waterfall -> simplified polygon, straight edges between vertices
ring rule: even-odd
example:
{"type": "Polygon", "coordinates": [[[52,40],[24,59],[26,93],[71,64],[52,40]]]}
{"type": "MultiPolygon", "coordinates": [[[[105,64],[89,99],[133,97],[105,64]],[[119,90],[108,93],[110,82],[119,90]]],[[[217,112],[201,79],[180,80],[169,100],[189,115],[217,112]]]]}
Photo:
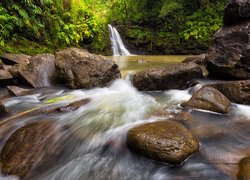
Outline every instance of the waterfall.
{"type": "Polygon", "coordinates": [[[108,24],[108,28],[110,36],[110,38],[112,45],[113,55],[116,56],[127,56],[131,55],[129,51],[128,51],[124,45],[120,36],[116,28],[111,26],[112,25],[108,24]]]}

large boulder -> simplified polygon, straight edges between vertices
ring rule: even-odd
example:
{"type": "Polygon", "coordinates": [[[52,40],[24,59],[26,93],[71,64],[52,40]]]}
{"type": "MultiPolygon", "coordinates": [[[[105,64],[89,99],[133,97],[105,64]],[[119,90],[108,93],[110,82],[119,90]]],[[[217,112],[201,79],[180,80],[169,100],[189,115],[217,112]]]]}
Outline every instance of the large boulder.
{"type": "Polygon", "coordinates": [[[210,75],[217,78],[230,79],[250,79],[250,4],[249,0],[231,0],[225,9],[224,14],[224,26],[214,34],[214,39],[212,44],[206,57],[207,64],[207,68],[210,75]]]}
{"type": "Polygon", "coordinates": [[[224,25],[231,25],[240,23],[246,21],[250,19],[250,1],[248,0],[230,0],[232,1],[228,3],[224,11],[224,16],[223,21],[224,25]]]}
{"type": "Polygon", "coordinates": [[[30,60],[31,56],[23,54],[17,54],[7,53],[2,56],[0,58],[3,62],[4,64],[9,65],[20,64],[25,63],[29,63],[29,58],[30,60]]]}
{"type": "Polygon", "coordinates": [[[191,108],[207,110],[220,113],[227,114],[229,111],[231,103],[228,99],[228,98],[224,96],[221,92],[216,89],[212,87],[206,86],[204,86],[196,92],[193,95],[190,99],[190,100],[181,104],[183,107],[187,107],[191,108]]]}
{"type": "Polygon", "coordinates": [[[111,82],[116,79],[121,77],[118,67],[115,62],[111,60],[106,57],[93,54],[81,49],[73,48],[70,48],[63,50],[56,53],[56,66],[58,78],[60,78],[62,82],[66,83],[67,86],[74,89],[77,88],[85,88],[102,87],[106,86],[111,82]]]}
{"type": "Polygon", "coordinates": [[[7,141],[4,146],[0,154],[2,173],[9,175],[16,175],[20,177],[20,178],[24,178],[29,172],[33,168],[38,165],[43,163],[49,157],[56,153],[54,151],[55,145],[58,139],[55,129],[56,124],[50,121],[43,121],[29,124],[22,127],[15,131],[7,141]]]}
{"type": "Polygon", "coordinates": [[[12,76],[8,71],[0,69],[0,86],[11,84],[13,83],[13,77],[12,76]]]}
{"type": "Polygon", "coordinates": [[[30,62],[27,64],[20,64],[14,65],[12,69],[10,71],[12,75],[18,78],[20,83],[28,84],[35,88],[40,87],[45,87],[53,85],[55,77],[55,56],[52,54],[47,53],[43,54],[40,54],[30,58],[30,62]]]}
{"type": "Polygon", "coordinates": [[[225,95],[229,100],[233,102],[242,104],[246,104],[250,105],[250,80],[245,80],[241,81],[232,81],[220,82],[211,84],[209,85],[215,88],[225,95]]]}
{"type": "Polygon", "coordinates": [[[199,149],[199,143],[185,127],[180,124],[173,121],[159,121],[157,122],[149,123],[138,126],[129,130],[127,137],[127,141],[128,145],[131,149],[139,154],[143,155],[152,159],[171,164],[175,165],[180,164],[188,157],[199,149]]]}
{"type": "Polygon", "coordinates": [[[193,80],[195,78],[201,78],[203,77],[202,73],[202,69],[196,64],[192,63],[183,63],[181,64],[177,64],[171,65],[164,67],[151,69],[140,72],[135,74],[133,78],[133,83],[135,87],[139,90],[146,90],[144,91],[153,90],[158,90],[179,89],[186,89],[189,85],[189,81],[193,80]]]}
{"type": "Polygon", "coordinates": [[[243,158],[239,163],[239,170],[237,176],[238,180],[246,180],[250,179],[250,157],[245,157],[247,158],[243,158]]]}

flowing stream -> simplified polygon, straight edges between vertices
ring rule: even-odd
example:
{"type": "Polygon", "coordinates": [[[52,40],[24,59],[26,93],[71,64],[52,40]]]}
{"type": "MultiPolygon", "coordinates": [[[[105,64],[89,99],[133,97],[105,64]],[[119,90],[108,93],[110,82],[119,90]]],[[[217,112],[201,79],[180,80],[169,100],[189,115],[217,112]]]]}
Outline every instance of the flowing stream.
{"type": "MultiPolygon", "coordinates": [[[[0,147],[2,148],[7,138],[18,128],[32,122],[37,122],[45,120],[53,121],[58,124],[54,129],[60,129],[60,137],[57,143],[53,148],[53,152],[60,153],[59,157],[49,159],[49,165],[44,167],[38,171],[34,167],[25,179],[38,180],[146,180],[162,180],[171,179],[181,180],[206,179],[210,180],[218,179],[223,180],[234,179],[238,169],[238,161],[249,154],[250,140],[250,107],[248,106],[233,104],[230,114],[224,115],[202,111],[190,111],[191,119],[186,120],[182,123],[192,131],[193,135],[199,139],[200,143],[200,148],[199,152],[190,157],[186,162],[179,166],[174,166],[154,161],[131,152],[126,145],[126,135],[129,129],[137,125],[142,123],[162,120],[168,118],[168,112],[178,113],[177,112],[185,111],[180,107],[180,103],[187,100],[191,97],[187,90],[174,90],[150,92],[138,92],[131,84],[129,78],[117,80],[108,87],[104,88],[97,88],[89,90],[72,90],[61,88],[44,88],[35,90],[28,95],[24,96],[7,98],[3,102],[10,110],[10,116],[1,118],[0,135],[0,147]],[[82,99],[90,99],[89,103],[72,112],[62,113],[40,113],[43,112],[49,112],[56,107],[61,107],[73,102],[82,99]],[[20,116],[16,116],[23,112],[28,112],[20,116]]],[[[179,56],[153,57],[138,57],[131,60],[125,59],[116,59],[123,72],[124,77],[132,73],[142,69],[142,64],[150,63],[149,67],[155,67],[179,62],[185,57],[179,56]],[[154,63],[153,58],[159,59],[154,63]]],[[[7,180],[13,180],[17,177],[0,175],[0,179],[7,180]]],[[[1,91],[2,95],[6,92],[1,91]]]]}

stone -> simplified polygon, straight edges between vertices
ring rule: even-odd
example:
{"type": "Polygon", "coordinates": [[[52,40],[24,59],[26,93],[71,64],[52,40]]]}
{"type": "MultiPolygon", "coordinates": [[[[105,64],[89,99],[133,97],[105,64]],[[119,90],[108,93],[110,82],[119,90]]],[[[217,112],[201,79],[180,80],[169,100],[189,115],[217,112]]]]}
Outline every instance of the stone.
{"type": "Polygon", "coordinates": [[[30,57],[31,59],[31,56],[23,54],[15,54],[11,53],[7,53],[2,56],[0,58],[4,64],[9,65],[20,64],[25,63],[29,63],[30,57]]]}
{"type": "Polygon", "coordinates": [[[26,84],[30,85],[35,88],[52,86],[54,84],[55,78],[55,56],[52,54],[47,53],[45,54],[40,54],[35,56],[31,58],[29,63],[27,64],[22,64],[16,65],[10,70],[12,74],[18,78],[20,84],[26,84]]]}
{"type": "Polygon", "coordinates": [[[121,77],[121,75],[118,67],[113,60],[103,56],[92,54],[84,50],[75,48],[69,48],[64,50],[63,50],[56,53],[56,64],[57,74],[58,78],[70,88],[74,89],[81,88],[85,88],[87,89],[97,87],[102,87],[106,86],[115,80],[121,77]]]}
{"type": "Polygon", "coordinates": [[[85,99],[84,99],[71,103],[67,106],[66,107],[62,107],[58,109],[57,110],[61,112],[71,112],[76,110],[80,108],[80,107],[85,105],[91,102],[91,99],[87,98],[85,99]]]}
{"type": "Polygon", "coordinates": [[[206,56],[207,68],[210,76],[220,79],[237,80],[250,79],[250,21],[247,21],[240,24],[235,25],[231,26],[224,26],[214,34],[214,39],[209,49],[206,56]]]}
{"type": "Polygon", "coordinates": [[[0,116],[4,115],[8,112],[7,109],[4,104],[0,101],[0,116]]]}
{"type": "Polygon", "coordinates": [[[137,126],[129,130],[127,137],[127,143],[130,149],[131,149],[139,154],[158,161],[164,162],[169,164],[176,165],[180,164],[187,158],[191,155],[198,151],[199,147],[199,144],[196,138],[194,138],[190,131],[188,131],[185,127],[180,124],[173,121],[159,121],[157,122],[149,123],[137,126]]]}
{"type": "Polygon", "coordinates": [[[250,179],[250,157],[246,157],[242,159],[239,163],[239,170],[237,174],[237,179],[240,180],[246,180],[250,179]]]}
{"type": "Polygon", "coordinates": [[[55,123],[51,121],[41,121],[39,122],[31,123],[20,128],[15,131],[6,142],[1,152],[0,157],[1,162],[2,166],[2,173],[9,175],[17,175],[22,179],[28,174],[30,170],[42,163],[45,159],[55,153],[54,150],[56,141],[58,141],[58,137],[56,136],[55,123]]]}
{"type": "Polygon", "coordinates": [[[224,13],[223,24],[227,26],[233,25],[246,21],[250,19],[250,1],[248,0],[231,0],[227,5],[225,9],[224,8],[224,13]]]}
{"type": "Polygon", "coordinates": [[[26,95],[28,91],[29,93],[30,89],[23,88],[16,86],[8,86],[6,87],[10,95],[15,96],[19,96],[26,95]]]}
{"type": "Polygon", "coordinates": [[[185,89],[189,87],[189,83],[195,78],[201,78],[203,77],[202,73],[202,69],[196,64],[192,63],[180,63],[182,64],[177,64],[166,66],[167,67],[155,68],[136,73],[133,78],[133,85],[139,90],[149,91],[154,90],[158,90],[179,89],[185,89]]]}
{"type": "Polygon", "coordinates": [[[215,83],[208,85],[215,88],[225,95],[230,101],[241,104],[245,104],[250,105],[250,80],[244,80],[240,81],[228,81],[215,83]]]}
{"type": "Polygon", "coordinates": [[[13,77],[12,76],[8,71],[4,70],[0,70],[0,86],[3,86],[8,84],[12,84],[13,82],[13,77]]]}
{"type": "Polygon", "coordinates": [[[220,113],[225,114],[229,113],[231,103],[228,99],[228,98],[224,96],[221,92],[216,89],[212,87],[206,86],[204,86],[196,92],[193,95],[188,101],[181,104],[181,106],[190,108],[207,110],[220,113]]]}
{"type": "Polygon", "coordinates": [[[205,54],[198,54],[200,55],[195,55],[189,56],[182,61],[182,63],[185,63],[192,62],[196,64],[200,64],[204,65],[205,63],[205,54]]]}

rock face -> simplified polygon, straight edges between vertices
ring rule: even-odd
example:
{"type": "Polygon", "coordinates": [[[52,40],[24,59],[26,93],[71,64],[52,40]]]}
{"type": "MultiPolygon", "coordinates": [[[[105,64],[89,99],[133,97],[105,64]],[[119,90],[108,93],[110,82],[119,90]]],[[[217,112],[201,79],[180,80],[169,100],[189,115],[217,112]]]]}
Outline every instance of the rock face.
{"type": "Polygon", "coordinates": [[[225,95],[229,100],[236,103],[245,104],[250,104],[250,80],[246,80],[242,81],[230,81],[222,82],[211,84],[209,85],[215,88],[225,95]]]}
{"type": "Polygon", "coordinates": [[[224,12],[224,26],[218,31],[214,35],[214,40],[206,57],[207,64],[207,68],[210,75],[217,78],[230,79],[250,79],[250,17],[249,19],[250,10],[249,1],[243,0],[232,0],[227,6],[224,12]]]}
{"type": "Polygon", "coordinates": [[[188,107],[192,108],[199,109],[207,110],[220,113],[226,114],[230,111],[229,110],[231,103],[228,99],[228,98],[224,96],[221,92],[216,89],[212,87],[206,86],[205,86],[201,88],[201,89],[194,93],[190,100],[181,104],[184,107],[188,107]]]}
{"type": "Polygon", "coordinates": [[[1,161],[2,165],[2,173],[9,175],[16,175],[22,178],[24,178],[31,169],[38,165],[40,163],[42,158],[44,162],[44,157],[49,156],[54,153],[52,149],[56,141],[54,129],[55,125],[53,122],[45,121],[42,122],[38,122],[26,125],[15,131],[7,141],[2,150],[0,156],[1,161]]]}
{"type": "Polygon", "coordinates": [[[129,147],[137,153],[153,159],[175,165],[182,163],[189,156],[197,151],[199,147],[199,143],[185,127],[175,122],[171,121],[160,121],[156,122],[144,124],[129,130],[127,138],[127,142],[129,147]]]}
{"type": "Polygon", "coordinates": [[[56,53],[56,64],[57,74],[59,78],[71,88],[84,88],[103,87],[107,85],[114,80],[121,77],[118,67],[115,62],[103,56],[88,53],[88,52],[80,49],[74,48],[70,48],[56,53]]]}
{"type": "Polygon", "coordinates": [[[32,57],[24,54],[17,54],[7,53],[2,56],[0,58],[3,62],[4,64],[9,65],[20,64],[25,63],[29,63],[29,59],[32,57]]]}
{"type": "Polygon", "coordinates": [[[237,175],[238,179],[239,180],[246,180],[250,179],[250,157],[245,157],[247,158],[242,159],[239,164],[239,171],[237,175]]]}
{"type": "Polygon", "coordinates": [[[0,68],[0,86],[9,84],[13,83],[13,78],[11,74],[7,71],[5,70],[1,70],[0,68]]]}
{"type": "Polygon", "coordinates": [[[18,76],[19,81],[30,84],[31,86],[35,88],[40,87],[44,87],[51,86],[53,83],[55,75],[55,58],[53,54],[40,54],[31,58],[29,63],[27,64],[20,64],[13,66],[13,67],[10,71],[14,76],[18,76]]]}
{"type": "Polygon", "coordinates": [[[139,90],[158,90],[177,89],[184,89],[188,87],[188,82],[195,78],[201,78],[203,77],[201,68],[196,64],[192,63],[181,63],[183,64],[171,65],[160,68],[156,68],[137,73],[134,75],[133,82],[134,86],[139,90]]]}
{"type": "Polygon", "coordinates": [[[246,21],[250,19],[250,1],[248,0],[231,0],[231,1],[226,7],[224,11],[224,15],[223,22],[225,25],[231,25],[240,23],[246,21]]]}

